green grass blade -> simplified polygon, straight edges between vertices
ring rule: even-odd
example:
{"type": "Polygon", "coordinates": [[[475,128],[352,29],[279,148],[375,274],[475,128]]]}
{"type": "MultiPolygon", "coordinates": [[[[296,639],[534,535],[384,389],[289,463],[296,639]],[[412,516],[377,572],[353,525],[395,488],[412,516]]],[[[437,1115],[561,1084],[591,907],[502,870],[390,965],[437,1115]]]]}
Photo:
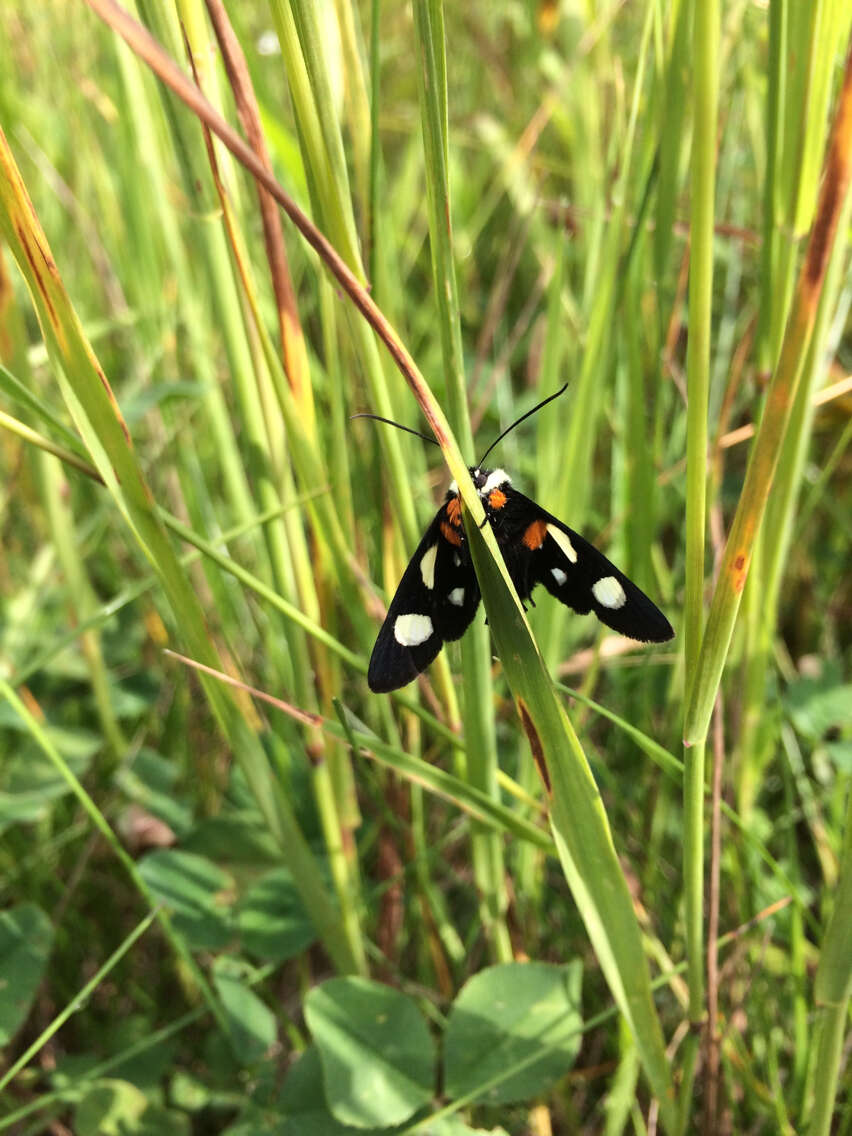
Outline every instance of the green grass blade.
{"type": "Polygon", "coordinates": [[[51,1022],[34,1041],[0,1077],[0,1093],[5,1088],[66,1022],[74,1014],[84,1005],[121,959],[145,933],[157,916],[157,912],[153,911],[142,919],[91,978],[79,991],[64,1009],[51,1022]]]}
{"type": "Polygon", "coordinates": [[[696,744],[704,741],[727,655],[755,541],[759,532],[810,344],[827,266],[841,216],[845,211],[852,172],[852,53],[850,49],[825,164],[825,173],[819,203],[784,338],[781,355],[767,395],[766,407],[753,445],[745,481],[726,544],[695,675],[690,688],[684,730],[686,743],[696,744]]]}
{"type": "MultiPolygon", "coordinates": [[[[0,226],[28,286],[60,389],[88,451],[127,526],[156,573],[183,638],[193,655],[219,670],[219,657],[211,642],[201,604],[181,566],[156,509],[125,424],[107,380],[87,340],[64,287],[46,239],[29,200],[4,134],[0,131],[0,226]]],[[[231,700],[216,683],[202,680],[212,711],[239,762],[275,838],[301,872],[300,885],[319,930],[341,969],[350,969],[354,964],[339,928],[338,916],[328,898],[319,868],[289,806],[275,789],[265,754],[231,700]]]]}
{"type": "Polygon", "coordinates": [[[605,812],[580,742],[555,696],[554,690],[502,561],[484,546],[494,535],[475,529],[468,518],[466,524],[474,561],[496,646],[527,737],[542,776],[550,779],[551,824],[562,867],[610,990],[632,1030],[647,1079],[658,1099],[665,1129],[674,1132],[674,1099],[660,1023],[653,1004],[649,973],[629,890],[617,858],[605,812]]]}
{"type": "Polygon", "coordinates": [[[9,684],[0,677],[0,693],[23,722],[35,742],[67,784],[85,812],[129,877],[133,885],[159,923],[175,955],[189,971],[208,1007],[213,1013],[222,1028],[226,1028],[224,1014],[214,993],[181,937],[175,933],[167,913],[159,907],[132,858],[125,850],[101,811],[47,735],[43,728],[9,684]]]}
{"type": "MultiPolygon", "coordinates": [[[[685,665],[685,682],[688,689],[696,669],[702,634],[704,598],[707,454],[713,266],[718,81],[719,5],[713,0],[694,4],[693,41],[695,69],[689,304],[689,333],[687,355],[687,385],[686,589],[684,611],[683,646],[685,665]]],[[[704,903],[704,746],[699,744],[686,752],[684,780],[684,848],[685,920],[689,981],[689,1015],[694,1034],[686,1048],[681,1122],[686,1125],[691,1107],[691,1080],[697,1036],[694,1032],[705,1014],[703,921],[704,903]]]]}
{"type": "MultiPolygon", "coordinates": [[[[419,87],[434,290],[437,305],[444,374],[448,393],[449,417],[463,449],[473,458],[473,441],[467,405],[457,284],[453,253],[448,172],[447,103],[443,8],[441,0],[415,0],[414,11],[417,39],[419,87]]],[[[490,650],[488,632],[478,620],[462,640],[462,665],[464,685],[463,723],[467,742],[468,772],[472,784],[491,796],[498,795],[496,737],[492,710],[493,695],[490,673],[490,650]]],[[[496,959],[509,962],[514,956],[504,915],[508,904],[502,848],[491,834],[473,834],[474,869],[480,894],[483,919],[496,959]]]]}
{"type": "Polygon", "coordinates": [[[834,908],[824,935],[814,985],[814,998],[818,1008],[818,1026],[814,1034],[813,1062],[815,1070],[813,1113],[808,1131],[816,1136],[827,1136],[831,1128],[843,1052],[843,1038],[848,1022],[848,1011],[852,990],[852,876],[852,795],[849,795],[843,844],[840,858],[838,883],[834,893],[834,908]]]}

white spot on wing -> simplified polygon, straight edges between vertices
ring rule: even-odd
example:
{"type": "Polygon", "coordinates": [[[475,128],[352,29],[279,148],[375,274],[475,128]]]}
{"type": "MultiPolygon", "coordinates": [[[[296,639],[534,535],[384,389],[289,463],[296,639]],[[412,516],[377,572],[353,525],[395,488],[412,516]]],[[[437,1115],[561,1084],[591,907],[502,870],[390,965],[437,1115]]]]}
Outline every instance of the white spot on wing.
{"type": "Polygon", "coordinates": [[[563,585],[567,579],[566,573],[558,567],[552,567],[551,573],[556,582],[559,586],[563,585]]]}
{"type": "Polygon", "coordinates": [[[434,586],[435,567],[437,552],[437,543],[428,549],[421,559],[420,566],[421,574],[423,582],[427,589],[431,590],[434,586]]]}
{"type": "Polygon", "coordinates": [[[417,646],[429,639],[433,632],[433,625],[429,616],[414,613],[400,615],[396,620],[394,626],[394,637],[400,645],[407,647],[417,646]]]}
{"type": "Polygon", "coordinates": [[[458,553],[454,552],[453,557],[453,562],[456,567],[459,567],[461,564],[461,559],[458,553]]]}
{"type": "Polygon", "coordinates": [[[568,535],[556,526],[552,524],[547,524],[547,531],[571,563],[577,563],[578,556],[568,535]]]}
{"type": "Polygon", "coordinates": [[[510,483],[510,479],[507,473],[500,468],[491,472],[479,492],[481,497],[487,497],[491,491],[498,488],[503,485],[510,483]]]}
{"type": "Polygon", "coordinates": [[[627,600],[626,594],[620,582],[613,576],[609,576],[599,579],[592,587],[593,596],[601,606],[615,610],[619,609],[624,606],[627,600]]]}
{"type": "Polygon", "coordinates": [[[449,603],[461,607],[464,603],[464,587],[458,587],[449,592],[448,599],[449,603]]]}

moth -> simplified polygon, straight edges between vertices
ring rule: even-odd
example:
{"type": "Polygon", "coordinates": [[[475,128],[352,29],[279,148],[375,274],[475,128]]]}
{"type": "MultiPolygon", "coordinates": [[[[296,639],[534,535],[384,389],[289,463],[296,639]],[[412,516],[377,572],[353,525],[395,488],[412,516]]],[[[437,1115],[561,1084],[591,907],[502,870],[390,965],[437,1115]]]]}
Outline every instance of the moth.
{"type": "MultiPolygon", "coordinates": [[[[535,586],[542,585],[555,598],[582,615],[592,611],[603,624],[639,642],[666,642],[675,636],[670,622],[650,598],[591,543],[511,485],[510,477],[503,469],[487,469],[481,464],[469,470],[520,600],[529,601],[535,586]]],[[[368,670],[368,685],[373,692],[390,692],[411,682],[435,659],[445,642],[459,639],[471,624],[480,602],[480,591],[466,536],[458,487],[453,481],[439,510],[427,529],[398,586],[373,649],[368,670]]],[[[559,394],[561,390],[517,420],[492,445],[484,456],[513,428],[559,394]]]]}

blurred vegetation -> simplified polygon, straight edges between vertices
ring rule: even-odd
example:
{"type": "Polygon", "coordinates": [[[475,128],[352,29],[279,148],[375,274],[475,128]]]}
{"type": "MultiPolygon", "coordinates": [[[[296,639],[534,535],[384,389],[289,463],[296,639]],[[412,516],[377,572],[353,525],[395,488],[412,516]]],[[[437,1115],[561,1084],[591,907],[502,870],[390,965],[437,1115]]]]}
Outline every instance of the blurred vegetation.
{"type": "MultiPolygon", "coordinates": [[[[852,1103],[843,1059],[852,971],[852,679],[849,194],[840,175],[852,162],[852,108],[835,132],[837,194],[819,193],[831,126],[841,106],[852,11],[846,3],[576,5],[565,0],[464,4],[282,0],[228,6],[275,179],[330,241],[410,350],[471,463],[508,423],[571,378],[568,394],[505,439],[493,456],[521,489],[598,544],[671,618],[679,637],[663,649],[639,648],[542,598],[528,620],[571,722],[542,735],[565,748],[549,798],[513,704],[526,680],[541,692],[537,725],[549,714],[550,684],[492,656],[492,640],[526,646],[501,599],[413,685],[391,698],[368,693],[365,666],[388,599],[450,479],[433,446],[349,415],[365,409],[428,429],[389,353],[283,213],[262,213],[254,180],[218,142],[213,165],[200,121],[86,4],[4,2],[0,14],[0,628],[0,1131],[177,1132],[503,1132],[852,1132],[852,1103]],[[167,647],[284,701],[276,708],[164,654],[167,647]],[[571,799],[589,763],[607,816],[571,799]],[[833,216],[820,275],[808,235],[833,216]],[[595,860],[608,821],[620,865],[595,860]],[[634,906],[602,917],[611,882],[634,906]]],[[[148,27],[226,119],[245,132],[210,14],[200,0],[139,1],[132,13],[148,27]]]]}

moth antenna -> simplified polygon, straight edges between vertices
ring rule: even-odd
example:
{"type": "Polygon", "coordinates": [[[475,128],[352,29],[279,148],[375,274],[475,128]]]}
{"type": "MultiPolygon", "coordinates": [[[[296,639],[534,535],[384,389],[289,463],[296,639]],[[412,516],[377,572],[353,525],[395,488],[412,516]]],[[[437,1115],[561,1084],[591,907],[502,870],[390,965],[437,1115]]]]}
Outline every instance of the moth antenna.
{"type": "Polygon", "coordinates": [[[485,459],[503,438],[529,417],[536,413],[549,403],[559,397],[569,387],[570,379],[559,390],[542,401],[520,417],[504,430],[488,448],[483,455],[478,464],[478,468],[481,468],[485,459]]]}
{"type": "Polygon", "coordinates": [[[393,426],[400,430],[416,436],[429,443],[439,445],[436,439],[420,432],[391,420],[375,414],[365,412],[361,412],[350,416],[350,420],[364,418],[373,420],[393,426]]]}

